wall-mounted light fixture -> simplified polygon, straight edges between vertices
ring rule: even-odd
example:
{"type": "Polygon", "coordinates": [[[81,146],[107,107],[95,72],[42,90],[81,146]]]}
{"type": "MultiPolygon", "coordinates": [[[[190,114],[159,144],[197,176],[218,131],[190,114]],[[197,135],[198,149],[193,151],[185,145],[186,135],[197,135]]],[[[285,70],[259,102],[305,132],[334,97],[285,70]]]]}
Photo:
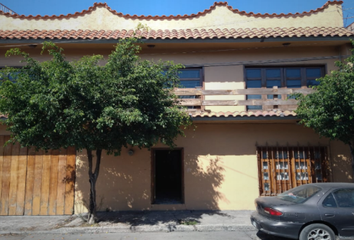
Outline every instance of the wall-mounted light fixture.
{"type": "Polygon", "coordinates": [[[129,149],[128,151],[128,155],[131,156],[134,154],[134,150],[133,149],[129,149]]]}

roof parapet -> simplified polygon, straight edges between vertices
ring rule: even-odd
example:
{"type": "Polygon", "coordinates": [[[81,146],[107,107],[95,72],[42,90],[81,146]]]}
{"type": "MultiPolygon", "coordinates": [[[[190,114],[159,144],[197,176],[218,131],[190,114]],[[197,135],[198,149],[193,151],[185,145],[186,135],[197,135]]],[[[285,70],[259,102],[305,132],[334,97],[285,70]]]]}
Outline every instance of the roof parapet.
{"type": "Polygon", "coordinates": [[[210,8],[196,14],[184,15],[155,16],[147,15],[149,16],[141,15],[140,16],[136,15],[124,14],[111,9],[106,3],[99,3],[95,2],[94,5],[87,10],[83,10],[80,12],[75,12],[74,14],[60,15],[54,15],[50,16],[46,15],[43,16],[39,15],[34,16],[32,15],[24,16],[26,15],[20,15],[11,10],[12,13],[4,11],[0,6],[0,15],[4,15],[15,18],[28,19],[65,19],[72,18],[85,15],[90,13],[98,8],[105,8],[115,15],[125,18],[136,19],[155,20],[159,20],[186,19],[199,17],[207,14],[214,10],[218,6],[225,6],[234,13],[247,16],[258,17],[291,17],[306,16],[322,11],[330,5],[340,4],[340,5],[344,2],[340,0],[330,0],[322,6],[314,10],[306,11],[299,13],[282,13],[278,14],[274,13],[271,14],[267,13],[264,14],[242,11],[232,8],[232,6],[229,6],[227,2],[215,2],[210,8]]]}

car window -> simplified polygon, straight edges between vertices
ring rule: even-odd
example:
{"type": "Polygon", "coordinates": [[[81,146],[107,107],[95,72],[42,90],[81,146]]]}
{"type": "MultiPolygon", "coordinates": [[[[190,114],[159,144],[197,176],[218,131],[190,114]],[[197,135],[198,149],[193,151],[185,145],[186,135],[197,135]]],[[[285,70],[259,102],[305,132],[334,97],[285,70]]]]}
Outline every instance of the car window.
{"type": "Polygon", "coordinates": [[[339,189],[341,190],[337,190],[333,193],[336,200],[338,204],[338,207],[354,207],[354,189],[339,189]]]}
{"type": "Polygon", "coordinates": [[[330,193],[324,200],[322,203],[323,207],[337,207],[337,205],[335,201],[334,197],[332,193],[330,193]]]}
{"type": "Polygon", "coordinates": [[[302,186],[294,188],[278,195],[276,196],[279,198],[283,200],[292,202],[297,203],[302,203],[306,201],[313,196],[322,189],[320,188],[315,186],[309,185],[302,185],[302,186]]]}

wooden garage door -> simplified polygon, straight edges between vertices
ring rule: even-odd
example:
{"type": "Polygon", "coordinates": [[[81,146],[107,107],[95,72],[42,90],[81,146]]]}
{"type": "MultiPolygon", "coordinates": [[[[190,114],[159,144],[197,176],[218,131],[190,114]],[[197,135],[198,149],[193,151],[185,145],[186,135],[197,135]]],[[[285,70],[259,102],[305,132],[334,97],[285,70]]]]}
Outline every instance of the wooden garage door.
{"type": "Polygon", "coordinates": [[[20,144],[9,144],[3,148],[4,143],[9,139],[9,136],[0,136],[0,215],[69,215],[73,213],[74,199],[75,163],[75,149],[71,148],[60,150],[54,150],[46,152],[42,151],[36,152],[34,148],[20,148],[20,144]]]}

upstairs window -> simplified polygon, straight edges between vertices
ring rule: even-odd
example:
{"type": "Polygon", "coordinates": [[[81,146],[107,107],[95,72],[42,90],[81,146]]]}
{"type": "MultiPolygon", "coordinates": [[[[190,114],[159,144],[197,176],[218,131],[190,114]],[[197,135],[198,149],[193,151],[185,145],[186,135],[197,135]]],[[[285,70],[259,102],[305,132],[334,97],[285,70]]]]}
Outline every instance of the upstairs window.
{"type": "Polygon", "coordinates": [[[7,73],[1,72],[0,73],[0,81],[10,80],[12,82],[16,82],[16,80],[20,72],[20,68],[18,71],[18,72],[7,73]]]}
{"type": "Polygon", "coordinates": [[[180,86],[182,88],[191,88],[202,87],[202,69],[200,68],[186,68],[188,69],[183,69],[179,70],[179,74],[178,75],[180,79],[180,86]]]}
{"type": "MultiPolygon", "coordinates": [[[[203,79],[202,68],[185,68],[187,69],[183,69],[179,70],[179,74],[178,75],[180,79],[180,88],[200,88],[202,87],[203,79]]],[[[185,96],[180,96],[181,99],[199,99],[200,97],[201,96],[189,95],[185,96]]],[[[189,106],[188,109],[200,109],[200,106],[189,106]]]]}
{"type": "MultiPolygon", "coordinates": [[[[318,66],[296,67],[290,66],[288,67],[247,67],[245,70],[245,79],[247,88],[272,88],[276,86],[279,88],[295,88],[310,87],[318,85],[320,83],[315,80],[325,75],[325,70],[323,66],[318,66]]],[[[262,99],[262,95],[248,95],[246,99],[262,99]]],[[[263,106],[248,106],[248,110],[261,110],[263,106]]],[[[284,96],[278,95],[278,99],[287,99],[289,96],[284,96]]],[[[267,95],[265,99],[274,99],[273,95],[267,95]]]]}

